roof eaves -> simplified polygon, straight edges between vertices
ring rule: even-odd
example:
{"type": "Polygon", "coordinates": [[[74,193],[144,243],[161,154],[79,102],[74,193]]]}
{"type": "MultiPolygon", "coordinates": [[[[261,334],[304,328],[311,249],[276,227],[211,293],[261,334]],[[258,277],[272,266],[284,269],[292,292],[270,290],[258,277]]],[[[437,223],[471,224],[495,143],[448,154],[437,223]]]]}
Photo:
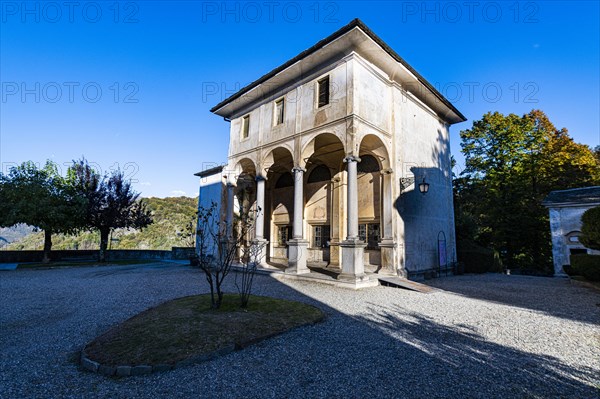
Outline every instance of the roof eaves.
{"type": "Polygon", "coordinates": [[[441,102],[452,110],[463,122],[468,119],[457,109],[433,86],[379,37],[359,19],[355,18],[351,22],[329,36],[321,40],[303,52],[244,87],[234,94],[213,107],[210,111],[214,113],[223,107],[274,76],[343,35],[356,27],[362,30],[387,53],[411,72],[417,79],[422,84],[434,94],[441,102]]]}

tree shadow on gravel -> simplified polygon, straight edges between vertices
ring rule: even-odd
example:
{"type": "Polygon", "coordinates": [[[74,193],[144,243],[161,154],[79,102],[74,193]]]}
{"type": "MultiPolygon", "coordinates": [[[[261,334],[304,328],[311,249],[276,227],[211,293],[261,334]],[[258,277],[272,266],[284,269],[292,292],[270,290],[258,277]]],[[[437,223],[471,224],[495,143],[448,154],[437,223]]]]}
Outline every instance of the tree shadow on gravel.
{"type": "Polygon", "coordinates": [[[489,273],[480,275],[451,276],[435,280],[429,280],[427,284],[440,289],[474,299],[483,300],[545,313],[552,316],[595,325],[600,324],[600,297],[597,290],[572,284],[568,279],[558,278],[523,276],[511,276],[489,273]]]}
{"type": "Polygon", "coordinates": [[[597,375],[598,370],[591,367],[576,369],[567,365],[556,357],[530,353],[489,341],[470,326],[458,324],[453,326],[448,326],[437,323],[417,313],[408,311],[397,305],[386,308],[373,304],[372,313],[367,316],[353,317],[358,321],[385,334],[397,342],[407,355],[405,365],[400,365],[405,373],[422,376],[422,384],[436,384],[436,378],[441,375],[450,376],[453,383],[452,388],[439,386],[441,397],[473,397],[473,392],[478,392],[480,397],[559,397],[598,398],[600,387],[597,375]]]}
{"type": "MultiPolygon", "coordinates": [[[[316,306],[328,314],[324,322],[296,329],[214,360],[168,372],[122,379],[115,379],[78,370],[72,362],[72,353],[103,332],[139,312],[173,298],[207,292],[206,284],[198,270],[176,266],[172,268],[149,269],[141,273],[125,273],[92,277],[98,269],[40,271],[26,275],[16,273],[0,280],[0,325],[13,327],[0,329],[0,397],[23,397],[190,398],[194,397],[243,398],[363,398],[367,397],[470,398],[555,397],[598,398],[597,378],[592,367],[573,367],[552,356],[534,354],[490,341],[490,331],[476,331],[465,325],[443,325],[401,304],[408,298],[427,301],[427,295],[381,287],[356,291],[335,288],[320,284],[291,282],[287,284],[267,276],[257,276],[254,294],[299,301],[316,306]],[[49,317],[48,323],[38,325],[37,320],[45,314],[49,317]],[[58,309],[69,317],[52,319],[58,309]]],[[[227,292],[235,292],[232,275],[227,284],[227,292]]],[[[594,355],[594,347],[586,351],[594,355]]],[[[119,267],[106,270],[117,272],[119,267]]]]}

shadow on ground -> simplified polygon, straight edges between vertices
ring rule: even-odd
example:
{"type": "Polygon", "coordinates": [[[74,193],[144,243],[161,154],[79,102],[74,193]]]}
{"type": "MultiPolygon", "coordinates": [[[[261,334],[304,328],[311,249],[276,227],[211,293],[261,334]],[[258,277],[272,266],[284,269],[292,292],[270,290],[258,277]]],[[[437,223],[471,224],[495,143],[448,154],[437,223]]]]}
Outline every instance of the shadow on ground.
{"type": "MultiPolygon", "coordinates": [[[[132,398],[177,397],[295,397],[302,398],[417,397],[436,398],[459,397],[563,397],[598,398],[596,370],[586,367],[572,367],[555,357],[531,353],[492,342],[466,325],[443,325],[414,310],[418,304],[442,305],[448,294],[440,293],[426,295],[397,289],[380,287],[359,291],[346,290],[313,283],[283,283],[268,276],[256,276],[255,294],[296,300],[317,306],[326,312],[327,318],[323,323],[298,329],[212,361],[168,372],[119,380],[81,371],[70,359],[70,354],[112,326],[143,310],[174,298],[206,292],[207,286],[200,271],[177,265],[144,266],[140,267],[87,268],[3,273],[0,283],[0,380],[0,397],[125,397],[132,398]]],[[[235,275],[227,279],[226,291],[235,292],[235,275]]]]}
{"type": "Polygon", "coordinates": [[[590,297],[596,297],[596,303],[600,305],[600,293],[591,288],[582,288],[571,283],[568,278],[539,277],[496,274],[489,273],[485,274],[454,276],[427,281],[428,285],[467,297],[545,313],[549,315],[562,318],[595,325],[600,324],[600,307],[593,310],[589,311],[581,309],[580,302],[588,302],[590,297]],[[568,294],[569,300],[563,300],[568,294]]]}

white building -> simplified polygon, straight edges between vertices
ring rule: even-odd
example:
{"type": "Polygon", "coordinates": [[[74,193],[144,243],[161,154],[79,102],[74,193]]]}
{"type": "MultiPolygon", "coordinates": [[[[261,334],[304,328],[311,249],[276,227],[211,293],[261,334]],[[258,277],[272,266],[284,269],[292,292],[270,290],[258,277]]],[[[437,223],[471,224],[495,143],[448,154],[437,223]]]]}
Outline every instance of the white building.
{"type": "Polygon", "coordinates": [[[235,211],[241,207],[260,208],[253,241],[267,245],[261,262],[268,267],[287,267],[287,273],[302,274],[310,272],[306,265],[322,267],[336,275],[338,280],[357,287],[372,284],[371,272],[415,278],[449,265],[456,257],[449,133],[450,125],[465,121],[465,117],[429,83],[357,18],[336,32],[216,105],[210,110],[230,123],[228,164],[218,174],[222,177],[224,218],[231,221],[235,211]],[[428,194],[420,194],[419,185],[428,189],[428,194]]]}
{"type": "Polygon", "coordinates": [[[566,265],[570,265],[570,255],[583,253],[600,255],[600,251],[594,251],[583,246],[579,241],[582,224],[581,218],[585,211],[600,205],[600,186],[565,190],[553,191],[543,200],[543,205],[549,208],[549,213],[552,242],[552,247],[554,270],[554,276],[566,276],[562,266],[566,265]]]}

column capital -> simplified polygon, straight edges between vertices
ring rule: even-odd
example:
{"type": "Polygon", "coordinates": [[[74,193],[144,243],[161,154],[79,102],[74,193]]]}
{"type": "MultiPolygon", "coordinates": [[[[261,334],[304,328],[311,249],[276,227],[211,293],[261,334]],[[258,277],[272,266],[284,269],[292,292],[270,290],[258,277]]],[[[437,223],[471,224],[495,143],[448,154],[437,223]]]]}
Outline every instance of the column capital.
{"type": "Polygon", "coordinates": [[[292,172],[302,172],[302,173],[306,172],[306,169],[298,165],[299,166],[295,166],[292,168],[292,172]]]}
{"type": "Polygon", "coordinates": [[[226,173],[222,175],[223,180],[225,180],[225,183],[227,187],[231,186],[236,187],[237,185],[237,176],[231,173],[226,173]]]}
{"type": "Polygon", "coordinates": [[[336,176],[332,178],[331,181],[333,183],[337,183],[341,181],[341,178],[338,176],[336,176]]]}
{"type": "Polygon", "coordinates": [[[266,181],[267,179],[267,177],[261,174],[258,174],[255,178],[255,179],[257,182],[260,181],[266,181]]]}
{"type": "Polygon", "coordinates": [[[346,163],[351,162],[355,162],[360,163],[361,161],[360,157],[353,155],[349,155],[345,157],[343,161],[346,163]]]}

